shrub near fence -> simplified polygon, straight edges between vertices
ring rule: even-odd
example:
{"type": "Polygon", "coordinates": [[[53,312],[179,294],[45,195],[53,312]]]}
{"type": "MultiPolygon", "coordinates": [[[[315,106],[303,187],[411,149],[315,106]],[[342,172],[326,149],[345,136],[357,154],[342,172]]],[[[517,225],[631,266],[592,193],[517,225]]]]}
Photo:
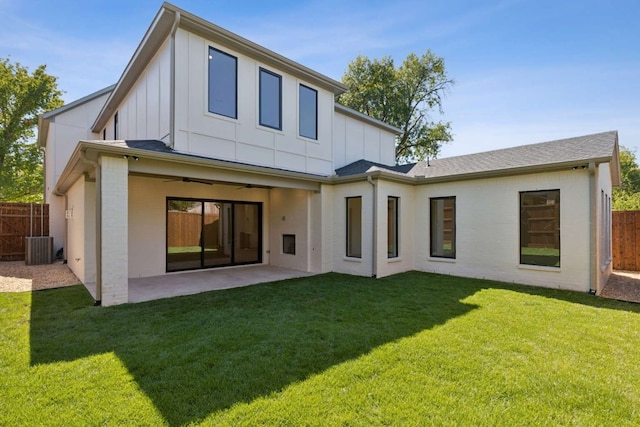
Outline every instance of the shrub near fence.
{"type": "Polygon", "coordinates": [[[25,260],[25,238],[33,236],[49,236],[49,204],[13,203],[1,202],[0,205],[0,260],[25,260]]]}

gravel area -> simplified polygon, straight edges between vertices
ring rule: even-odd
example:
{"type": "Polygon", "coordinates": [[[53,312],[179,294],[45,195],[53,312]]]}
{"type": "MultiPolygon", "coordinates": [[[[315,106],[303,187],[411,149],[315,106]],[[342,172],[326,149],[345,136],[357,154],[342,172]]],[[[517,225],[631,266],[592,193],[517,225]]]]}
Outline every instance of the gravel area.
{"type": "Polygon", "coordinates": [[[37,265],[27,266],[24,261],[2,261],[0,264],[0,292],[21,292],[61,287],[79,284],[79,280],[71,271],[68,266],[60,262],[46,265],[37,265]]]}
{"type": "Polygon", "coordinates": [[[614,271],[611,275],[606,285],[600,295],[602,297],[640,303],[640,272],[614,271]]]}

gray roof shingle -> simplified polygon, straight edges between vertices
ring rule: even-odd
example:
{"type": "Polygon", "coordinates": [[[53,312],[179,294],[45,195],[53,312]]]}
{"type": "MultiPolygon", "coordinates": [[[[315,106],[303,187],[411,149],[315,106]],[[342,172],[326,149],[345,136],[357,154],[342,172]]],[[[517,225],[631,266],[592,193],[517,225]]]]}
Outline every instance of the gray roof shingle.
{"type": "Polygon", "coordinates": [[[369,161],[362,159],[335,170],[336,174],[339,176],[348,176],[365,173],[372,168],[375,168],[403,174],[409,173],[415,164],[397,165],[391,166],[369,161]]]}
{"type": "Polygon", "coordinates": [[[596,159],[611,159],[618,139],[617,130],[595,134],[515,147],[465,155],[419,162],[407,165],[391,167],[360,160],[335,171],[340,176],[346,176],[365,172],[373,166],[414,177],[421,176],[428,178],[440,178],[459,175],[479,174],[558,164],[586,162],[596,159]]]}
{"type": "Polygon", "coordinates": [[[433,160],[429,162],[429,166],[423,161],[416,164],[409,174],[413,176],[423,176],[430,178],[505,170],[574,162],[585,162],[595,159],[612,158],[617,140],[617,131],[610,131],[601,133],[552,141],[509,148],[473,154],[433,160]]]}

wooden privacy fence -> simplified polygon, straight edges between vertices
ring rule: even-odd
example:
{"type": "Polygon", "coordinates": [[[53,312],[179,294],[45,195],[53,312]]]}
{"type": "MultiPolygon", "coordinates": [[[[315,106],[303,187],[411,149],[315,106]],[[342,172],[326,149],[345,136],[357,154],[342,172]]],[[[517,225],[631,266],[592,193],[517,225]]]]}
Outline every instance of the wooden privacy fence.
{"type": "Polygon", "coordinates": [[[0,260],[25,260],[25,238],[35,236],[49,236],[49,205],[45,204],[15,203],[0,202],[0,260]]]}
{"type": "Polygon", "coordinates": [[[640,211],[612,211],[612,244],[613,268],[619,270],[640,271],[640,211]]]}
{"type": "MultiPolygon", "coordinates": [[[[167,225],[168,247],[200,246],[202,244],[201,239],[202,223],[203,219],[200,213],[176,211],[169,211],[167,214],[167,225]]],[[[209,234],[209,230],[218,218],[218,214],[210,214],[208,213],[204,215],[205,233],[209,234]]]]}

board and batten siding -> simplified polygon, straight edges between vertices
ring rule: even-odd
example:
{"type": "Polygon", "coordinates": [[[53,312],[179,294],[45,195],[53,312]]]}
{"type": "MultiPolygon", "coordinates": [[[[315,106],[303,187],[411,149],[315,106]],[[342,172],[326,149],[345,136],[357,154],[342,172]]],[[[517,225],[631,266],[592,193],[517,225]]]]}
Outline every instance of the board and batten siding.
{"type": "Polygon", "coordinates": [[[333,94],[281,71],[197,35],[178,28],[176,35],[176,52],[175,149],[200,155],[252,164],[305,172],[329,175],[333,173],[332,160],[332,144],[333,94]],[[208,54],[210,46],[237,58],[237,119],[208,112],[208,54]],[[261,67],[282,77],[282,131],[258,125],[259,105],[259,71],[261,67]],[[318,130],[317,141],[298,136],[298,92],[301,83],[318,91],[318,130]]]}
{"type": "Polygon", "coordinates": [[[106,139],[133,140],[162,140],[168,143],[170,130],[171,52],[169,39],[159,49],[138,79],[121,104],[117,107],[118,119],[118,136],[114,135],[114,115],[110,118],[105,127],[106,139]]]}
{"type": "Polygon", "coordinates": [[[334,170],[359,160],[363,159],[388,165],[395,165],[395,136],[393,133],[386,131],[367,123],[360,121],[336,111],[334,117],[333,134],[334,154],[333,158],[334,170]]]}

